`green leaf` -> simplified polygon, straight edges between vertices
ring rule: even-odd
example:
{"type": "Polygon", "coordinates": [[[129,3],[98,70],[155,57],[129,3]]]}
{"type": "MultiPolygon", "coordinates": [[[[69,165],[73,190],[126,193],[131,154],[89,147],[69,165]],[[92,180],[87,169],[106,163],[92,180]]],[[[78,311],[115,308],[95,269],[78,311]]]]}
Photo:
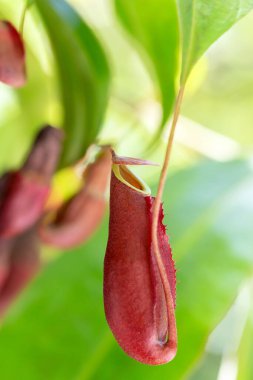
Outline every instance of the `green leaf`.
{"type": "Polygon", "coordinates": [[[218,379],[219,372],[222,359],[222,355],[214,353],[208,353],[210,352],[206,353],[205,353],[198,366],[194,372],[187,380],[211,380],[218,379]]]}
{"type": "Polygon", "coordinates": [[[184,85],[190,72],[195,63],[210,46],[215,41],[239,20],[253,9],[253,0],[229,0],[223,1],[215,0],[211,1],[205,0],[178,0],[181,22],[183,46],[182,65],[182,69],[181,80],[184,85]]]}
{"type": "Polygon", "coordinates": [[[179,173],[168,179],[166,190],[166,219],[178,271],[177,317],[179,338],[179,350],[176,359],[170,364],[157,367],[145,366],[127,357],[117,345],[106,324],[103,311],[102,290],[102,268],[107,236],[107,222],[103,225],[96,235],[86,245],[64,255],[48,267],[12,308],[0,332],[0,378],[11,380],[21,379],[30,380],[50,379],[59,380],[79,379],[108,380],[115,378],[123,380],[153,379],[155,378],[181,380],[190,369],[203,351],[207,337],[223,317],[234,300],[243,281],[252,274],[253,264],[252,250],[253,240],[252,230],[253,216],[253,170],[247,162],[240,161],[223,164],[207,162],[179,173]]]}
{"type": "Polygon", "coordinates": [[[253,286],[252,281],[249,287],[249,299],[250,303],[248,313],[246,324],[244,330],[240,344],[238,352],[238,371],[237,380],[252,380],[253,376],[253,364],[252,360],[253,350],[253,307],[252,302],[253,286]]]}
{"type": "MultiPolygon", "coordinates": [[[[18,167],[23,160],[29,148],[36,133],[46,121],[51,122],[48,118],[52,113],[52,103],[55,103],[54,91],[56,83],[52,83],[52,77],[45,71],[45,56],[43,56],[43,49],[37,49],[37,47],[43,45],[43,39],[34,19],[30,12],[25,26],[24,35],[26,50],[26,65],[28,76],[28,82],[23,88],[16,89],[0,84],[1,111],[0,144],[0,171],[3,172],[12,168],[18,167]]],[[[12,22],[18,31],[20,21],[20,17],[23,10],[23,6],[22,1],[18,2],[11,2],[7,0],[1,0],[1,18],[12,22]]]]}
{"type": "Polygon", "coordinates": [[[176,81],[178,72],[179,50],[179,33],[178,18],[176,4],[174,0],[137,0],[133,1],[125,0],[115,0],[115,4],[117,15],[124,26],[137,42],[140,53],[146,53],[144,59],[152,75],[154,73],[155,81],[157,85],[163,110],[163,114],[161,124],[161,130],[171,113],[175,97],[175,93],[177,85],[176,81]]]}
{"type": "Polygon", "coordinates": [[[0,378],[9,379],[35,380],[40,379],[68,380],[73,379],[80,371],[84,363],[88,365],[94,354],[103,351],[103,346],[109,342],[113,343],[108,330],[103,313],[102,292],[102,267],[107,235],[106,222],[103,227],[89,243],[74,252],[67,253],[56,262],[48,266],[29,289],[21,300],[15,306],[0,333],[0,351],[4,350],[5,340],[9,342],[5,348],[6,361],[4,366],[0,366],[0,378]],[[15,340],[14,347],[8,337],[10,329],[15,334],[11,337],[15,340]]]}
{"type": "Polygon", "coordinates": [[[66,135],[62,163],[64,165],[72,164],[83,156],[88,146],[94,142],[102,122],[103,117],[107,103],[110,78],[110,73],[106,57],[97,39],[91,30],[84,21],[65,1],[51,0],[36,0],[37,6],[47,27],[58,68],[62,95],[63,107],[65,115],[64,124],[66,135]]]}

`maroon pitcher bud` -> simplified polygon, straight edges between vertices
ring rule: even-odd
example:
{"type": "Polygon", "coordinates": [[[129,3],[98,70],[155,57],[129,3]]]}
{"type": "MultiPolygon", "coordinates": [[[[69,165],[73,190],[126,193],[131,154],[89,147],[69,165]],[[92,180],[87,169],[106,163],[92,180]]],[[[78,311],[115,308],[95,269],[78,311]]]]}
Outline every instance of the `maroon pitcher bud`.
{"type": "Polygon", "coordinates": [[[26,173],[32,172],[40,176],[41,180],[45,183],[49,184],[57,166],[59,157],[61,151],[63,136],[63,131],[57,128],[47,125],[40,130],[37,135],[33,144],[32,148],[27,157],[22,167],[22,171],[26,173]]]}
{"type": "Polygon", "coordinates": [[[163,221],[163,212],[161,208],[157,234],[158,234],[160,253],[163,265],[163,269],[167,278],[167,284],[163,283],[153,250],[151,229],[152,223],[152,207],[154,199],[150,196],[150,192],[145,183],[132,173],[125,164],[134,164],[134,161],[125,158],[114,160],[111,182],[109,235],[104,265],[104,304],[107,321],[118,343],[129,356],[145,364],[154,365],[167,363],[175,357],[177,349],[177,335],[174,308],[175,310],[176,282],[174,264],[163,221]],[[170,297],[166,297],[165,290],[167,286],[170,297]]]}
{"type": "Polygon", "coordinates": [[[21,233],[32,226],[38,219],[41,215],[50,191],[50,180],[56,168],[60,152],[62,137],[62,132],[55,128],[48,126],[40,131],[35,141],[31,151],[23,166],[20,170],[9,174],[7,183],[4,189],[4,195],[0,204],[0,238],[9,238],[21,233]]]}
{"type": "MultiPolygon", "coordinates": [[[[11,248],[12,242],[11,240],[1,239],[0,240],[0,292],[8,274],[9,262],[9,253],[11,248]]],[[[8,182],[8,179],[10,174],[9,173],[5,173],[1,178],[0,176],[0,207],[3,200],[5,196],[6,186],[8,182]]]]}
{"type": "Polygon", "coordinates": [[[6,277],[2,287],[0,290],[0,315],[3,315],[6,311],[11,303],[23,289],[31,280],[36,275],[40,268],[40,263],[39,252],[40,254],[39,241],[34,227],[33,229],[26,232],[15,239],[12,244],[9,253],[8,274],[6,277]]]}
{"type": "Polygon", "coordinates": [[[19,87],[23,86],[26,82],[25,55],[25,51],[22,39],[18,32],[10,22],[6,21],[0,21],[0,81],[5,83],[14,87],[19,87]]]}
{"type": "Polygon", "coordinates": [[[92,233],[96,230],[102,219],[105,211],[106,203],[105,194],[111,170],[111,152],[109,147],[104,147],[93,164],[88,165],[84,173],[84,184],[81,190],[75,195],[65,204],[59,210],[53,221],[51,219],[50,223],[45,222],[40,228],[40,238],[46,243],[61,248],[69,248],[78,245],[88,239],[92,233]]]}
{"type": "Polygon", "coordinates": [[[9,272],[9,257],[12,244],[13,243],[9,240],[4,240],[0,239],[0,294],[3,287],[9,272]]]}

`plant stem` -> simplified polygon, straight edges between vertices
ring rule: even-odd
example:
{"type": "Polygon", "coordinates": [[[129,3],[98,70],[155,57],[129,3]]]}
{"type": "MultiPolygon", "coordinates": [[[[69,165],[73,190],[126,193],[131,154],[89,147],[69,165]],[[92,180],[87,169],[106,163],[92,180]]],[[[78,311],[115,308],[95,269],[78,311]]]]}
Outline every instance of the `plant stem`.
{"type": "Polygon", "coordinates": [[[164,266],[161,255],[159,247],[157,232],[159,215],[164,188],[167,174],[175,132],[176,127],[179,115],[184,91],[184,87],[181,87],[178,93],[175,105],[174,113],[165,156],[158,187],[157,195],[154,202],[153,209],[152,234],[152,241],[154,254],[156,259],[164,290],[166,300],[168,316],[169,336],[168,340],[167,345],[173,349],[173,345],[177,345],[177,333],[174,312],[173,301],[170,286],[164,266]]]}

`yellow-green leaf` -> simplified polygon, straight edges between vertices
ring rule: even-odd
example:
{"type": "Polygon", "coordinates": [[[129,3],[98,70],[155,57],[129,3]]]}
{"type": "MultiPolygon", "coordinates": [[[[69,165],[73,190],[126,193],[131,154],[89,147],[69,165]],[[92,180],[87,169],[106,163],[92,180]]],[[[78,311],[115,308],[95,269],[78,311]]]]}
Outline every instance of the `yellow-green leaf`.
{"type": "Polygon", "coordinates": [[[195,63],[210,46],[215,41],[239,20],[253,9],[253,0],[228,0],[224,1],[218,0],[178,0],[179,11],[180,15],[182,32],[182,43],[183,47],[182,60],[182,69],[181,80],[184,84],[190,72],[195,63]]]}

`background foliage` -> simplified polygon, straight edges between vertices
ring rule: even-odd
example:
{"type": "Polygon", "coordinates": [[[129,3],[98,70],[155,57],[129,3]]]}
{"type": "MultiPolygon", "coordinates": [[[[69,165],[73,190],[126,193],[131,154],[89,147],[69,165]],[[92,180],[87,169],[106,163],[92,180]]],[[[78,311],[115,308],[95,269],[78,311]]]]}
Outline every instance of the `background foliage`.
{"type": "MultiPolygon", "coordinates": [[[[91,142],[98,141],[104,143],[113,142],[119,154],[146,158],[162,162],[169,119],[180,83],[187,86],[179,122],[171,167],[164,198],[167,224],[178,272],[177,315],[179,338],[179,350],[176,359],[168,365],[153,368],[139,364],[126,356],[116,344],[106,324],[103,310],[102,291],[103,258],[106,246],[108,217],[90,241],[79,248],[64,254],[45,249],[45,268],[15,303],[0,327],[0,379],[81,379],[185,379],[252,379],[252,337],[253,205],[252,127],[253,113],[252,73],[253,51],[251,42],[253,1],[208,1],[140,0],[133,2],[126,0],[105,1],[101,0],[36,0],[27,14],[24,37],[28,47],[27,52],[29,83],[22,89],[14,91],[4,85],[0,86],[1,113],[0,120],[0,170],[18,165],[40,125],[45,122],[62,126],[67,136],[61,166],[71,165],[82,156],[91,142]],[[222,35],[201,60],[201,55],[222,35]],[[146,149],[155,140],[156,144],[151,152],[146,149]]],[[[1,16],[18,25],[23,5],[22,1],[1,0],[1,16]]],[[[159,169],[136,168],[156,191],[159,169]]],[[[64,172],[60,182],[56,180],[56,187],[70,187],[64,172]]]]}

